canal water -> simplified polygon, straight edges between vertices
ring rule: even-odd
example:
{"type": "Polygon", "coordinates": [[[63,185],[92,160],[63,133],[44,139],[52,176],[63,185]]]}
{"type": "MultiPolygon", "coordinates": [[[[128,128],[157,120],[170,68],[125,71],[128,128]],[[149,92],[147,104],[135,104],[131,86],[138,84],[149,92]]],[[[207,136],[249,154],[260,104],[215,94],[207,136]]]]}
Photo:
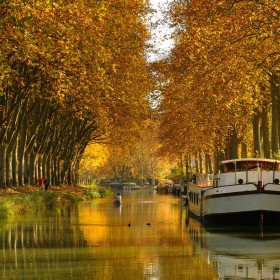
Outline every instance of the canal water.
{"type": "Polygon", "coordinates": [[[81,202],[75,207],[63,208],[33,216],[15,218],[0,222],[0,279],[90,279],[135,280],[146,279],[157,280],[161,279],[166,280],[186,279],[190,280],[239,279],[280,279],[280,230],[272,229],[264,229],[260,227],[242,229],[237,227],[204,229],[197,221],[187,217],[186,209],[178,197],[170,195],[161,195],[152,190],[141,190],[139,191],[123,191],[123,204],[117,207],[113,205],[113,198],[109,198],[85,202],[81,202]]]}

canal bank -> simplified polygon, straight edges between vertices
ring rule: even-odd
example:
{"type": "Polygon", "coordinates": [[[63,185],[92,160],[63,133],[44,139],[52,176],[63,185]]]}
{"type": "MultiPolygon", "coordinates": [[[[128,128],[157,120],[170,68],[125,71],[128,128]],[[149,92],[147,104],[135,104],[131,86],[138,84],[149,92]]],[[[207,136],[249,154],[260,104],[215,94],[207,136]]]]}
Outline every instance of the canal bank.
{"type": "Polygon", "coordinates": [[[63,186],[61,187],[50,187],[48,191],[43,191],[38,188],[31,187],[17,188],[14,189],[10,188],[0,191],[0,219],[4,219],[12,215],[22,215],[44,211],[47,209],[52,209],[57,208],[75,203],[82,201],[100,198],[113,194],[109,188],[105,188],[93,186],[94,187],[70,186],[63,186]]]}

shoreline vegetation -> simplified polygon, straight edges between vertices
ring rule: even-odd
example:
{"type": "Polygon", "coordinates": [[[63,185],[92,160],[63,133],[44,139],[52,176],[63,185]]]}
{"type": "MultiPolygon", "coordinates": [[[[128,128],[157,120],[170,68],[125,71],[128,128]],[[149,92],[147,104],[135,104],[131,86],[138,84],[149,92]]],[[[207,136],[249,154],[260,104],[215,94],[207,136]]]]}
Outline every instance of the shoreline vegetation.
{"type": "Polygon", "coordinates": [[[108,188],[101,187],[94,185],[88,187],[82,186],[72,186],[50,187],[48,191],[43,191],[39,190],[39,187],[32,187],[28,186],[19,188],[14,188],[0,189],[0,220],[7,218],[14,215],[22,215],[36,213],[48,209],[52,209],[61,207],[69,205],[76,202],[89,200],[101,198],[108,196],[112,194],[112,190],[108,188]]]}

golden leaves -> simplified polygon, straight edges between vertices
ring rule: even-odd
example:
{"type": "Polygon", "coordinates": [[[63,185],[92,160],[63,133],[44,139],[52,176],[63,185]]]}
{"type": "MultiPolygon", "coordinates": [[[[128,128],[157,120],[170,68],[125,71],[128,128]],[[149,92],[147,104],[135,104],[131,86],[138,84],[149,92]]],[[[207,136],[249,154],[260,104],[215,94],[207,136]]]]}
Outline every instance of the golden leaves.
{"type": "Polygon", "coordinates": [[[226,126],[236,124],[247,126],[250,122],[256,106],[260,106],[267,96],[264,92],[255,90],[256,85],[266,84],[268,80],[268,74],[272,69],[279,69],[277,49],[279,50],[279,36],[275,33],[279,28],[279,3],[267,0],[261,3],[254,1],[210,1],[202,0],[185,2],[175,1],[170,13],[177,28],[175,35],[176,44],[162,71],[166,81],[162,92],[163,100],[160,108],[162,121],[161,130],[163,143],[175,152],[184,149],[195,149],[199,150],[214,147],[217,143],[217,138],[226,140],[226,126]],[[172,139],[176,139],[176,144],[172,143],[172,139]]]}
{"type": "Polygon", "coordinates": [[[26,92],[29,96],[36,95],[46,98],[51,98],[62,107],[74,112],[73,116],[84,115],[88,117],[91,113],[93,119],[99,117],[99,125],[114,130],[121,129],[125,124],[128,128],[136,129],[143,118],[148,106],[145,97],[152,87],[148,68],[144,57],[145,43],[148,34],[142,18],[145,5],[142,0],[137,0],[126,2],[120,0],[100,1],[87,0],[79,1],[33,1],[21,2],[17,0],[11,0],[2,11],[7,11],[3,15],[3,28],[0,33],[2,39],[0,57],[1,65],[0,88],[4,90],[8,86],[16,82],[21,87],[26,87],[26,92]],[[30,88],[23,78],[19,83],[20,71],[21,67],[26,66],[30,88]],[[6,71],[12,64],[15,69],[12,71],[6,71]],[[75,114],[79,108],[81,114],[75,114]]]}

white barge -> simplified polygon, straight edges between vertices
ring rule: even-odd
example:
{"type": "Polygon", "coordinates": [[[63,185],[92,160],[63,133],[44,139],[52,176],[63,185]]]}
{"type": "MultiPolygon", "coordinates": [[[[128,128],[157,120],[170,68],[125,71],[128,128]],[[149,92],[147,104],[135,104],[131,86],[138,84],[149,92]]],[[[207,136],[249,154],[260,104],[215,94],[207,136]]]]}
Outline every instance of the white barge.
{"type": "Polygon", "coordinates": [[[256,221],[273,223],[277,220],[280,220],[280,161],[269,159],[245,158],[222,161],[220,171],[216,174],[204,175],[198,174],[193,182],[189,184],[188,193],[188,208],[189,214],[193,215],[204,223],[212,222],[217,223],[221,221],[235,222],[239,222],[243,221],[248,222],[256,221]]]}

